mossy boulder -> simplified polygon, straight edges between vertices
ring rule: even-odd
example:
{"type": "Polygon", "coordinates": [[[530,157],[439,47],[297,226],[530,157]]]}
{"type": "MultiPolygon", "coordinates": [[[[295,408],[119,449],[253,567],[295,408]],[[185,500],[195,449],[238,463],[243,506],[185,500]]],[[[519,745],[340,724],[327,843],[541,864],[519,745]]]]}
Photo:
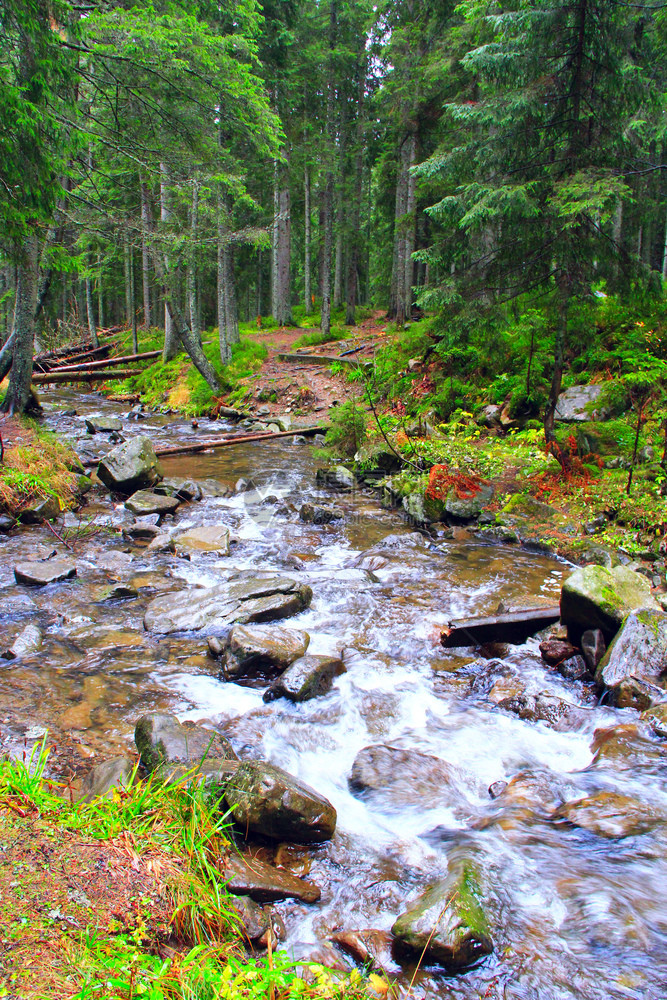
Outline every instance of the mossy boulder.
{"type": "Polygon", "coordinates": [[[458,497],[453,487],[450,491],[443,506],[448,517],[456,521],[471,521],[476,519],[484,508],[490,503],[494,493],[494,488],[491,484],[482,486],[472,497],[458,497]]]}
{"type": "Polygon", "coordinates": [[[479,877],[474,863],[466,860],[453,863],[446,878],[429,887],[395,922],[391,929],[398,947],[416,958],[425,955],[426,959],[439,963],[451,970],[459,970],[471,967],[494,950],[486,917],[480,902],[479,877]]]}
{"type": "Polygon", "coordinates": [[[576,643],[585,629],[600,628],[608,642],[615,635],[624,619],[629,614],[643,609],[655,611],[661,610],[651,594],[650,582],[645,577],[621,565],[610,569],[595,565],[588,565],[573,572],[563,583],[560,602],[561,620],[569,629],[576,643]]]}
{"type": "Polygon", "coordinates": [[[111,491],[129,495],[154,485],[161,477],[161,471],[152,443],[148,437],[140,435],[116,446],[100,461],[97,472],[98,478],[111,491]]]}
{"type": "Polygon", "coordinates": [[[194,768],[204,759],[211,760],[236,760],[236,755],[231,745],[227,739],[215,731],[206,729],[191,722],[180,723],[176,716],[169,713],[151,712],[141,717],[137,722],[135,728],[135,743],[141,756],[142,763],[149,772],[163,765],[184,765],[194,768]]]}
{"type": "Polygon", "coordinates": [[[619,707],[632,707],[644,710],[667,697],[667,693],[663,688],[667,671],[667,614],[662,611],[645,610],[628,615],[597,668],[596,681],[608,694],[611,702],[619,707]]]}
{"type": "Polygon", "coordinates": [[[269,702],[283,696],[292,702],[303,702],[330,692],[335,677],[345,673],[345,667],[340,657],[323,655],[307,655],[299,658],[268,688],[263,697],[264,702],[269,702]]]}

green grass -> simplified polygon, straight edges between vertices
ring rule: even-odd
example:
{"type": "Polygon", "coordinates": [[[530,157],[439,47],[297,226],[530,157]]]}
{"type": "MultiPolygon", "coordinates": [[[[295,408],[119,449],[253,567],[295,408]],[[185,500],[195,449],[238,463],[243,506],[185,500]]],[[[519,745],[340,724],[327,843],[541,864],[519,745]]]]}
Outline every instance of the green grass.
{"type": "Polygon", "coordinates": [[[358,1000],[368,996],[368,982],[357,972],[341,976],[312,963],[308,982],[298,976],[299,965],[280,952],[249,956],[243,948],[235,912],[215,866],[222,852],[229,848],[228,821],[219,800],[206,791],[203,783],[187,779],[172,785],[162,785],[153,780],[139,781],[135,773],[128,788],[115,791],[112,797],[72,804],[64,795],[64,787],[46,777],[49,757],[45,738],[26,761],[0,761],[0,807],[8,811],[14,825],[25,822],[47,831],[51,865],[63,865],[74,846],[65,840],[60,847],[55,831],[67,830],[100,842],[126,837],[138,853],[157,852],[174,860],[179,875],[170,887],[174,908],[172,925],[179,940],[187,944],[163,959],[151,945],[141,920],[130,933],[116,929],[63,929],[59,949],[70,969],[68,982],[74,978],[72,1000],[134,1000],[141,997],[153,1000],[237,1000],[287,1000],[294,997],[358,1000]]]}

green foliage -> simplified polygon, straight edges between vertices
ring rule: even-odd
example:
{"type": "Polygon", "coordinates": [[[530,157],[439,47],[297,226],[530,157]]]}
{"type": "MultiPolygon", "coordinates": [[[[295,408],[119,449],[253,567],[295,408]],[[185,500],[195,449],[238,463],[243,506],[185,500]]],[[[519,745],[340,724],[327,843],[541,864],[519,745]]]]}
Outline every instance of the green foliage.
{"type": "Polygon", "coordinates": [[[352,457],[360,449],[367,439],[366,416],[355,399],[349,399],[331,413],[329,428],[326,435],[326,444],[338,455],[345,457],[352,457]]]}

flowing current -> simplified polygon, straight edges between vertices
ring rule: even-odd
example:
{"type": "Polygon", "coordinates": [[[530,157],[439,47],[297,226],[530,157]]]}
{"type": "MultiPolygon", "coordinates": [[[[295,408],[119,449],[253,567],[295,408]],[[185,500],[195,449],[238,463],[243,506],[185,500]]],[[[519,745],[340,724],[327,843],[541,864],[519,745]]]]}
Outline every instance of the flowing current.
{"type": "MultiPolygon", "coordinates": [[[[329,798],[339,814],[334,841],[316,848],[280,847],[280,863],[322,887],[319,904],[278,903],[285,929],[284,948],[298,958],[322,954],[332,933],[372,928],[385,933],[409,902],[447,871],[448,858],[473,857],[481,876],[482,893],[495,947],[494,954],[473,970],[450,977],[436,968],[399,965],[387,948],[383,964],[413,996],[545,1000],[667,997],[667,873],[665,823],[642,835],[608,838],[553,822],[552,813],[561,804],[606,790],[633,796],[667,815],[664,744],[633,730],[638,714],[599,706],[590,686],[564,680],[540,661],[537,639],[484,660],[472,649],[444,650],[439,643],[440,628],[452,618],[557,602],[565,565],[540,554],[484,544],[468,536],[424,538],[395,511],[382,510],[373,492],[335,493],[314,484],[318,462],[310,445],[283,439],[163,459],[164,474],[209,481],[203,501],[182,505],[165,527],[227,525],[234,540],[229,558],[202,553],[187,561],[170,554],[151,554],[110,531],[134,519],[97,490],[79,515],[66,518],[77,561],[77,579],[30,592],[13,583],[14,563],[61,544],[42,526],[1,541],[0,595],[2,628],[11,636],[31,621],[45,632],[40,651],[6,666],[0,673],[4,741],[11,748],[28,744],[46,727],[55,735],[63,757],[101,759],[130,748],[134,723],[144,711],[162,709],[219,726],[242,757],[262,757],[290,771],[329,798]],[[264,705],[262,688],[223,682],[201,634],[152,637],[142,626],[146,606],[155,595],[213,585],[241,570],[277,570],[311,585],[312,607],[284,624],[310,633],[309,653],[342,652],[347,671],[325,696],[297,705],[282,699],[264,705]],[[447,783],[411,771],[366,796],[351,793],[347,779],[359,750],[376,743],[426,753],[449,763],[447,783]],[[515,693],[545,693],[567,704],[557,725],[498,708],[498,701],[515,693]],[[322,527],[302,522],[297,511],[306,500],[339,506],[343,519],[322,527]],[[129,583],[140,592],[135,600],[104,600],[110,584],[129,583]],[[489,785],[515,778],[510,794],[491,799],[489,785]],[[228,496],[214,496],[242,478],[250,488],[228,496]],[[594,732],[622,726],[608,743],[594,732]]],[[[105,436],[86,437],[83,416],[124,416],[127,408],[91,395],[49,395],[48,422],[73,440],[83,457],[108,449],[105,436]],[[77,416],[59,416],[65,406],[77,409],[77,416]]],[[[213,436],[217,424],[194,430],[185,420],[149,415],[137,424],[123,419],[123,435],[148,434],[156,446],[213,436]]]]}

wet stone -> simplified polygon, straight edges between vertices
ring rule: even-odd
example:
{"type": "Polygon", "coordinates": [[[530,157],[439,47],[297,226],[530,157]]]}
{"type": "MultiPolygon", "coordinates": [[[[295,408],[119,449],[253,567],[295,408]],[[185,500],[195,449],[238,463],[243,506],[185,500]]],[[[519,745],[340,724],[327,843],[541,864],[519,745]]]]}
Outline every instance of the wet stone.
{"type": "Polygon", "coordinates": [[[166,496],[173,497],[183,502],[198,501],[202,499],[204,494],[201,486],[195,480],[177,477],[170,477],[162,480],[162,482],[156,485],[154,492],[166,496]]]}
{"type": "Polygon", "coordinates": [[[97,433],[107,433],[118,432],[122,430],[122,424],[120,420],[116,418],[99,416],[99,417],[86,418],[85,424],[88,434],[93,435],[97,433]]]}
{"type": "Polygon", "coordinates": [[[621,565],[610,570],[594,565],[588,565],[573,572],[563,583],[561,595],[561,621],[577,635],[588,629],[599,628],[607,639],[611,639],[618,630],[625,617],[629,614],[643,609],[660,610],[651,593],[650,583],[645,577],[621,565]]]}
{"type": "Polygon", "coordinates": [[[111,451],[100,461],[97,472],[99,480],[112,491],[129,495],[153,485],[162,477],[158,461],[150,439],[146,436],[140,435],[120,444],[111,451]]]}
{"type": "Polygon", "coordinates": [[[239,928],[243,937],[250,941],[256,941],[264,935],[271,927],[271,919],[261,906],[248,896],[244,895],[235,895],[233,900],[226,902],[236,915],[239,928]]]}
{"type": "Polygon", "coordinates": [[[225,556],[229,555],[230,549],[230,533],[227,527],[219,525],[207,525],[180,532],[173,537],[177,552],[213,552],[225,556]]]}
{"type": "Polygon", "coordinates": [[[124,504],[125,508],[135,515],[140,516],[155,514],[162,515],[174,513],[180,504],[179,500],[173,497],[160,495],[148,490],[140,490],[133,494],[124,504]]]}
{"type": "Polygon", "coordinates": [[[551,727],[559,729],[575,727],[583,720],[584,715],[582,711],[558,698],[544,693],[534,694],[523,693],[505,698],[498,702],[498,708],[511,712],[523,720],[530,722],[543,722],[551,727]]]}
{"type": "Polygon", "coordinates": [[[319,524],[326,524],[341,519],[343,515],[341,511],[334,508],[330,508],[312,504],[313,503],[304,503],[300,509],[299,513],[300,519],[308,523],[319,524]]]}
{"type": "Polygon", "coordinates": [[[299,658],[304,656],[311,638],[306,632],[273,625],[237,625],[231,631],[227,639],[224,664],[222,670],[223,677],[228,680],[252,673],[261,673],[283,671],[299,658]]]}
{"type": "Polygon", "coordinates": [[[134,541],[142,541],[149,542],[161,534],[159,526],[148,517],[135,520],[133,524],[123,527],[122,532],[123,536],[134,541]]]}
{"type": "Polygon", "coordinates": [[[540,643],[539,649],[543,660],[550,666],[555,666],[571,657],[575,655],[576,649],[570,643],[558,639],[550,638],[540,643]]]}
{"type": "Polygon", "coordinates": [[[662,611],[645,610],[638,613],[629,614],[598,666],[595,680],[606,691],[611,702],[621,708],[631,707],[643,710],[667,697],[667,692],[663,690],[662,683],[667,672],[667,614],[662,611]]]}
{"type": "Polygon", "coordinates": [[[457,778],[457,770],[446,761],[422,752],[383,744],[366,746],[357,755],[353,763],[348,782],[352,792],[364,794],[384,794],[400,802],[417,802],[435,797],[441,799],[444,793],[457,778]]]}
{"type": "Polygon", "coordinates": [[[229,741],[215,731],[206,729],[189,722],[181,724],[174,714],[154,712],[141,716],[135,727],[135,742],[145,768],[150,771],[164,764],[179,764],[195,766],[205,757],[209,759],[236,760],[236,755],[229,741]]]}
{"type": "Polygon", "coordinates": [[[336,811],[329,801],[309,786],[277,766],[259,761],[243,761],[225,792],[225,799],[235,821],[241,830],[261,834],[273,839],[293,841],[297,843],[316,843],[328,840],[333,836],[336,824],[336,811]]]}
{"type": "Polygon", "coordinates": [[[575,655],[568,658],[559,663],[556,668],[561,675],[568,680],[580,680],[591,677],[591,673],[584,658],[579,655],[575,655]]]}
{"type": "Polygon", "coordinates": [[[120,756],[94,766],[84,779],[82,793],[79,802],[90,802],[94,799],[104,797],[111,797],[116,790],[127,787],[135,766],[135,761],[127,756],[120,756]]]}
{"type": "Polygon", "coordinates": [[[665,823],[665,815],[655,808],[632,797],[612,792],[603,791],[589,797],[564,804],[555,811],[551,817],[552,821],[564,823],[578,827],[599,836],[609,838],[622,838],[639,835],[648,832],[659,823],[665,823]]]}
{"type": "Polygon", "coordinates": [[[43,500],[34,502],[20,512],[19,517],[22,524],[36,524],[55,519],[60,515],[61,511],[60,503],[58,498],[51,496],[43,500]]]}
{"type": "Polygon", "coordinates": [[[32,586],[41,586],[69,579],[76,576],[76,567],[74,563],[64,559],[52,559],[42,562],[24,562],[14,567],[14,575],[17,583],[32,586]]]}
{"type": "Polygon", "coordinates": [[[307,655],[299,658],[275,681],[264,694],[263,699],[266,703],[282,697],[294,702],[303,702],[325,694],[331,690],[334,679],[345,672],[345,667],[341,659],[335,656],[317,655],[307,655]]]}
{"type": "Polygon", "coordinates": [[[491,798],[495,800],[506,790],[508,786],[508,782],[503,780],[499,780],[494,782],[489,786],[488,791],[491,798]]]}
{"type": "Polygon", "coordinates": [[[286,899],[294,899],[307,903],[317,902],[322,894],[319,887],[313,883],[299,878],[286,871],[267,864],[254,857],[248,859],[238,854],[229,854],[222,857],[218,864],[219,871],[226,881],[228,891],[235,896],[246,896],[258,903],[275,902],[286,899]]]}
{"type": "Polygon", "coordinates": [[[588,629],[582,634],[581,641],[581,647],[582,653],[591,673],[594,673],[599,663],[606,651],[606,645],[603,633],[600,629],[588,629]]]}
{"type": "Polygon", "coordinates": [[[493,951],[488,923],[479,901],[478,877],[473,864],[455,862],[446,877],[428,889],[393,923],[392,931],[398,946],[410,955],[437,962],[452,970],[459,970],[471,967],[493,951]]]}
{"type": "Polygon", "coordinates": [[[29,624],[14,638],[11,644],[5,651],[0,654],[5,659],[12,660],[31,655],[37,651],[40,647],[43,639],[43,635],[40,629],[36,625],[29,624]]]}
{"type": "Polygon", "coordinates": [[[0,515],[0,534],[5,534],[12,530],[15,526],[17,522],[15,517],[5,513],[0,515]]]}

